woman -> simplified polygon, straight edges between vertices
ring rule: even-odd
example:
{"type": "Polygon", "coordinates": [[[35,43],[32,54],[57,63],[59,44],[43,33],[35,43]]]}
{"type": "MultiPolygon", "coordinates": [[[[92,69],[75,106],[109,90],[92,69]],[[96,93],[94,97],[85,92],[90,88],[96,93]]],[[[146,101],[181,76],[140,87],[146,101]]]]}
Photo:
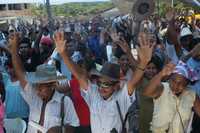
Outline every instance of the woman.
{"type": "Polygon", "coordinates": [[[186,132],[192,112],[192,107],[199,116],[200,114],[200,102],[198,97],[195,96],[197,95],[186,87],[194,80],[193,80],[191,72],[187,66],[188,65],[181,63],[176,66],[176,69],[174,64],[170,64],[166,65],[164,69],[154,77],[146,87],[144,91],[144,95],[149,97],[154,98],[154,109],[151,129],[153,133],[181,133],[186,132]],[[164,83],[162,83],[162,79],[170,75],[172,75],[171,76],[168,82],[164,83]]]}

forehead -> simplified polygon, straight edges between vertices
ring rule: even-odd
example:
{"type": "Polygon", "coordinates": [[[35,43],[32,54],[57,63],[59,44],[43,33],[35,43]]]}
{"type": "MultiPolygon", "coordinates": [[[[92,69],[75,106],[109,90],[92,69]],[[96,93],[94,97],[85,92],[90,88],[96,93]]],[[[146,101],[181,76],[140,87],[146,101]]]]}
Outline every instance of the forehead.
{"type": "Polygon", "coordinates": [[[176,74],[176,73],[172,75],[172,81],[174,81],[178,82],[183,83],[187,82],[187,80],[183,75],[179,74],[176,74]]]}
{"type": "Polygon", "coordinates": [[[149,67],[156,67],[156,65],[152,62],[151,62],[146,66],[149,67]]]}
{"type": "Polygon", "coordinates": [[[100,76],[99,81],[104,82],[112,82],[112,81],[105,77],[101,77],[100,76]]]}

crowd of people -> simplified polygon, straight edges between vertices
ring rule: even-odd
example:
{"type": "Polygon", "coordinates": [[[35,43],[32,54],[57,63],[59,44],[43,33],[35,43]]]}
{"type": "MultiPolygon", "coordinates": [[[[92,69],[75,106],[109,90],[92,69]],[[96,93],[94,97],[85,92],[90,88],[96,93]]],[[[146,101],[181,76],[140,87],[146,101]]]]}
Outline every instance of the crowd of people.
{"type": "Polygon", "coordinates": [[[200,33],[200,20],[192,16],[190,21],[185,17],[180,17],[176,11],[172,9],[166,13],[164,19],[154,15],[141,22],[140,29],[137,40],[133,40],[133,21],[131,15],[118,16],[112,19],[97,16],[87,21],[58,19],[51,25],[46,18],[34,20],[32,24],[22,21],[18,21],[18,23],[11,23],[6,31],[1,31],[0,54],[0,133],[6,133],[6,129],[4,125],[4,120],[19,118],[26,122],[27,126],[27,133],[58,133],[62,130],[68,133],[200,133],[200,33]]]}

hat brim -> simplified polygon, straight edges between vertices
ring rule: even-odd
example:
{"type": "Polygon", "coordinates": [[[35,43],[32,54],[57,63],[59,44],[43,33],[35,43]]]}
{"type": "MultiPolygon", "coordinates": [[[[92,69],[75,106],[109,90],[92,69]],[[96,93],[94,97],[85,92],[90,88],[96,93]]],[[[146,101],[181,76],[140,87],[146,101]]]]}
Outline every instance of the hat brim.
{"type": "Polygon", "coordinates": [[[67,79],[66,78],[66,77],[62,75],[51,77],[40,77],[36,76],[35,72],[30,72],[26,74],[26,79],[29,83],[34,84],[42,84],[54,82],[61,80],[67,79]]]}

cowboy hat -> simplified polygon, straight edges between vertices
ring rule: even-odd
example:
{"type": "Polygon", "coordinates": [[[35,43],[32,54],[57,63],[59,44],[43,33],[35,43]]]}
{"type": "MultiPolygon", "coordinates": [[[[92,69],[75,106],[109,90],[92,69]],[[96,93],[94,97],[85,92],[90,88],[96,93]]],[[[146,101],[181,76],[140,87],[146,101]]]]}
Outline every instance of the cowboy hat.
{"type": "Polygon", "coordinates": [[[56,69],[56,67],[48,64],[44,64],[37,66],[37,67],[35,72],[33,72],[27,73],[26,78],[29,83],[36,84],[50,83],[53,82],[60,80],[66,79],[66,77],[61,75],[58,75],[56,69]]]}
{"type": "Polygon", "coordinates": [[[108,79],[108,80],[116,82],[116,81],[120,81],[120,66],[118,64],[110,63],[112,62],[108,62],[104,63],[101,69],[101,70],[94,69],[89,73],[92,75],[96,75],[96,76],[108,79]]]}

